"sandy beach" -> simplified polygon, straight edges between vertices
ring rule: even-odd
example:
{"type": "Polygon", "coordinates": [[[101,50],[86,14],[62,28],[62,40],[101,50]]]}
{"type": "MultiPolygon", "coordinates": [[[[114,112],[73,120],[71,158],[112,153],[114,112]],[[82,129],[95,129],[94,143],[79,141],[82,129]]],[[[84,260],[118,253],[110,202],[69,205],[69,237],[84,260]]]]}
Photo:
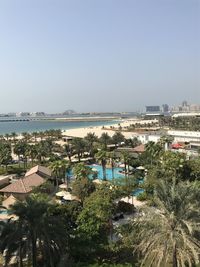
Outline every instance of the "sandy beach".
{"type": "MultiPolygon", "coordinates": [[[[136,118],[134,119],[121,120],[120,123],[119,124],[113,124],[107,125],[103,129],[103,124],[102,122],[102,126],[90,127],[80,128],[65,130],[64,129],[63,134],[64,136],[77,137],[83,138],[84,137],[89,133],[94,133],[99,137],[103,134],[101,133],[106,133],[110,136],[112,137],[114,134],[116,132],[114,131],[119,129],[119,125],[120,124],[121,128],[130,126],[132,124],[141,123],[139,124],[150,123],[154,121],[152,120],[140,120],[136,118]]],[[[130,132],[122,132],[125,137],[125,138],[130,139],[128,138],[133,138],[138,135],[136,134],[138,133],[130,132]]]]}
{"type": "MultiPolygon", "coordinates": [[[[99,137],[103,134],[101,133],[106,133],[110,136],[112,137],[114,134],[116,132],[114,131],[119,129],[119,124],[114,124],[106,125],[104,129],[103,127],[103,122],[101,126],[92,127],[78,128],[66,130],[63,131],[63,135],[66,136],[79,137],[83,138],[84,137],[89,133],[94,133],[99,137]]],[[[135,119],[131,119],[129,120],[121,120],[120,125],[123,128],[135,123],[139,121],[135,119]]],[[[131,138],[135,136],[136,136],[136,134],[132,132],[123,132],[123,135],[127,138],[131,138]]]]}

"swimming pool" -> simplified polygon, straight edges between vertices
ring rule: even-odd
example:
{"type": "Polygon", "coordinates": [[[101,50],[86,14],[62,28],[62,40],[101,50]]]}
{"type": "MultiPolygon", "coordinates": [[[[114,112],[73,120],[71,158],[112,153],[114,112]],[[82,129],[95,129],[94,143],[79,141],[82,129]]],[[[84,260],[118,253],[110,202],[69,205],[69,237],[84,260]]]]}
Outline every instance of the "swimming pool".
{"type": "MultiPolygon", "coordinates": [[[[102,166],[100,165],[94,164],[89,166],[94,170],[94,168],[97,172],[97,178],[102,179],[103,179],[103,173],[102,166]]],[[[125,177],[123,176],[125,175],[119,172],[123,170],[123,168],[115,167],[114,168],[114,178],[117,179],[125,177]]],[[[107,180],[111,180],[113,179],[112,172],[112,168],[106,168],[106,178],[107,180]]]]}
{"type": "Polygon", "coordinates": [[[0,211],[0,215],[8,215],[8,211],[3,209],[1,210],[0,211]]]}
{"type": "Polygon", "coordinates": [[[140,188],[136,189],[135,189],[132,194],[133,196],[137,196],[143,193],[144,193],[144,189],[140,188]]]}
{"type": "MultiPolygon", "coordinates": [[[[103,173],[102,166],[97,164],[93,164],[88,166],[93,170],[96,170],[97,172],[97,178],[99,179],[103,179],[103,173]]],[[[125,177],[123,176],[125,175],[119,172],[124,170],[122,169],[124,168],[114,167],[114,178],[117,179],[125,177]]],[[[112,174],[112,168],[106,168],[106,178],[107,180],[111,180],[113,179],[112,174]]],[[[67,176],[68,174],[69,178],[72,178],[73,177],[73,173],[71,169],[70,171],[68,171],[67,176]]],[[[90,175],[90,178],[93,179],[93,175],[90,175]]]]}

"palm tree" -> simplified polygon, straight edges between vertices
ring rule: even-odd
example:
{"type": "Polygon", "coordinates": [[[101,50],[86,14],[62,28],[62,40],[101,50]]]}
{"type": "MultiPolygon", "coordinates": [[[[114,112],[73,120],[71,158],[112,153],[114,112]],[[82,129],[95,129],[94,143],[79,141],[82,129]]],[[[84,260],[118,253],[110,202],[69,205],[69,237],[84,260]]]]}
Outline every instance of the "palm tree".
{"type": "Polygon", "coordinates": [[[34,138],[34,142],[36,143],[38,135],[38,132],[33,132],[32,135],[34,138]]]}
{"type": "Polygon", "coordinates": [[[15,144],[16,140],[16,139],[18,135],[14,132],[12,132],[11,135],[12,139],[15,144]]]}
{"type": "Polygon", "coordinates": [[[36,158],[37,154],[37,150],[35,145],[28,145],[27,148],[27,156],[31,159],[31,163],[33,167],[34,159],[36,158]]]}
{"type": "Polygon", "coordinates": [[[89,133],[85,136],[84,140],[85,139],[88,145],[90,156],[94,157],[92,156],[95,156],[92,154],[94,154],[93,150],[94,152],[94,143],[98,141],[98,137],[94,134],[96,133],[89,133]]]}
{"type": "Polygon", "coordinates": [[[121,153],[121,157],[123,164],[124,162],[125,175],[129,174],[129,169],[130,155],[128,152],[125,151],[121,153]]]}
{"type": "Polygon", "coordinates": [[[25,258],[24,251],[26,243],[23,239],[23,234],[19,226],[21,226],[20,225],[19,221],[13,221],[11,220],[7,222],[1,222],[1,233],[0,238],[1,236],[0,245],[0,249],[1,253],[4,253],[5,257],[4,262],[5,260],[5,266],[7,267],[9,263],[13,256],[13,255],[17,255],[19,260],[19,267],[23,267],[23,258],[25,258]]]}
{"type": "Polygon", "coordinates": [[[53,174],[55,178],[55,186],[58,187],[59,182],[61,179],[61,165],[60,161],[55,161],[51,163],[50,166],[49,166],[52,171],[53,174]]]}
{"type": "Polygon", "coordinates": [[[73,173],[76,178],[76,179],[89,178],[89,175],[92,174],[92,171],[90,167],[85,165],[84,163],[76,163],[78,164],[74,165],[73,169],[73,173]]]}
{"type": "Polygon", "coordinates": [[[114,182],[115,177],[114,176],[114,171],[115,161],[116,157],[114,152],[109,152],[108,151],[107,156],[110,160],[112,172],[112,179],[114,182]]]}
{"type": "MultiPolygon", "coordinates": [[[[69,164],[71,163],[66,160],[60,160],[60,170],[61,180],[62,178],[65,183],[66,174],[68,170],[69,170],[71,165],[69,164]]],[[[68,184],[68,180],[67,178],[67,182],[68,184]]]]}
{"type": "Polygon", "coordinates": [[[178,267],[193,266],[199,263],[200,247],[199,235],[200,227],[199,223],[200,221],[199,198],[200,190],[193,185],[195,184],[185,183],[178,183],[174,180],[172,185],[163,180],[156,189],[155,194],[155,198],[156,208],[147,208],[143,209],[144,215],[136,218],[133,223],[134,230],[131,235],[130,231],[128,239],[130,242],[134,238],[135,251],[142,253],[142,259],[141,267],[148,263],[148,266],[169,266],[178,267]]]}
{"type": "Polygon", "coordinates": [[[67,241],[68,238],[66,234],[65,228],[60,217],[56,217],[55,215],[51,214],[51,209],[53,208],[53,204],[50,204],[49,200],[45,195],[40,195],[32,194],[31,196],[27,197],[25,201],[21,202],[16,202],[11,209],[13,214],[14,214],[19,218],[15,221],[11,220],[7,222],[1,233],[0,240],[0,245],[1,251],[6,253],[6,257],[9,261],[9,257],[15,250],[15,254],[20,257],[21,267],[22,267],[22,261],[25,257],[29,257],[31,261],[31,266],[36,267],[40,266],[38,263],[38,256],[41,255],[44,262],[45,262],[45,266],[53,267],[55,266],[54,259],[60,257],[66,249],[67,241]]]}
{"type": "MultiPolygon", "coordinates": [[[[23,160],[25,155],[26,150],[26,146],[27,144],[22,141],[20,141],[16,143],[14,147],[14,153],[18,156],[19,164],[19,168],[20,166],[20,157],[23,156],[23,160]]],[[[24,162],[24,169],[25,167],[25,160],[24,162]]]]}
{"type": "Polygon", "coordinates": [[[95,155],[96,159],[101,162],[103,174],[103,180],[106,180],[106,168],[107,158],[107,154],[105,150],[99,150],[95,155]]]}
{"type": "Polygon", "coordinates": [[[6,167],[6,171],[7,171],[7,167],[9,163],[12,159],[11,152],[11,144],[10,144],[6,142],[7,143],[0,143],[0,165],[4,165],[6,167]]]}
{"type": "Polygon", "coordinates": [[[161,137],[159,141],[159,144],[166,150],[164,151],[168,150],[169,145],[173,142],[174,138],[172,136],[168,135],[165,135],[161,137]]]}
{"type": "Polygon", "coordinates": [[[78,159],[80,163],[80,160],[85,149],[85,141],[81,138],[76,137],[75,139],[74,137],[71,143],[73,148],[78,156],[78,159]]]}
{"type": "Polygon", "coordinates": [[[68,171],[71,169],[71,165],[70,161],[65,160],[61,160],[61,171],[63,175],[63,177],[62,175],[64,182],[65,180],[68,188],[69,179],[68,175],[68,171]]]}
{"type": "Polygon", "coordinates": [[[27,142],[29,141],[31,136],[30,133],[24,132],[23,131],[22,135],[26,143],[27,142]]]}
{"type": "Polygon", "coordinates": [[[111,139],[111,137],[107,134],[109,133],[102,133],[101,137],[99,139],[100,143],[102,143],[104,147],[105,151],[107,149],[107,145],[110,143],[111,139]]]}
{"type": "Polygon", "coordinates": [[[125,141],[125,137],[124,136],[121,132],[117,131],[119,132],[115,132],[115,133],[112,137],[112,142],[116,145],[114,146],[121,145],[121,143],[125,141]]]}
{"type": "Polygon", "coordinates": [[[71,158],[73,154],[72,151],[72,145],[68,143],[68,145],[67,143],[64,147],[64,150],[68,157],[69,161],[70,162],[71,162],[71,158]]]}
{"type": "Polygon", "coordinates": [[[150,164],[152,165],[154,160],[158,157],[163,150],[161,145],[158,142],[157,144],[152,141],[150,141],[146,144],[145,148],[147,152],[148,154],[149,152],[150,158],[150,164]]]}
{"type": "Polygon", "coordinates": [[[38,134],[38,137],[39,135],[41,142],[45,136],[45,133],[42,131],[41,130],[38,134]]]}
{"type": "Polygon", "coordinates": [[[5,136],[6,140],[8,141],[10,137],[10,134],[6,133],[5,136]]]}

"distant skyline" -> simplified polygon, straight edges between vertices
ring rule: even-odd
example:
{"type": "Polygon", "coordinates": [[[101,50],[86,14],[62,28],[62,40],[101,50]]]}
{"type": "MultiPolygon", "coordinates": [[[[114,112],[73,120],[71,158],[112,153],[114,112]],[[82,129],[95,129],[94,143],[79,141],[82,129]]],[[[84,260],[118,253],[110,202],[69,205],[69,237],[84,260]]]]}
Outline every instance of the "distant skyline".
{"type": "Polygon", "coordinates": [[[56,113],[71,109],[81,112],[115,112],[143,110],[146,105],[161,105],[166,103],[172,106],[179,105],[184,99],[191,103],[200,104],[200,0],[194,0],[69,0],[5,0],[0,1],[0,113],[27,111],[44,111],[48,113],[56,113]]]}

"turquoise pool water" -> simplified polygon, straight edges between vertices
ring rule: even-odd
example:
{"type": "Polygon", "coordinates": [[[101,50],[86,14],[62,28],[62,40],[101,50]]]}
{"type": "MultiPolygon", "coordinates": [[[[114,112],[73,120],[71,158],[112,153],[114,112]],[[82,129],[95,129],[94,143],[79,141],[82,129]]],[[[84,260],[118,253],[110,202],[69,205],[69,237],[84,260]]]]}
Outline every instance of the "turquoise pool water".
{"type": "Polygon", "coordinates": [[[144,193],[144,189],[140,188],[136,189],[135,189],[132,194],[133,196],[137,196],[141,194],[142,193],[144,193]]]}
{"type": "MultiPolygon", "coordinates": [[[[94,168],[97,172],[97,178],[99,179],[103,179],[103,173],[102,166],[97,164],[92,164],[94,165],[90,165],[89,167],[94,170],[94,168]]],[[[115,167],[114,170],[114,178],[117,179],[125,177],[123,176],[125,175],[119,172],[123,170],[123,168],[115,167]]],[[[110,168],[106,168],[106,178],[107,180],[111,180],[113,179],[112,174],[112,169],[110,168]]],[[[132,193],[133,196],[137,196],[145,191],[141,188],[136,188],[132,193]]],[[[139,178],[138,181],[138,185],[140,185],[144,183],[144,178],[139,178]]],[[[68,172],[68,176],[70,177],[73,177],[73,174],[71,170],[68,172]]],[[[91,174],[91,179],[93,178],[91,174]]]]}
{"type": "MultiPolygon", "coordinates": [[[[88,166],[92,169],[95,169],[97,172],[97,178],[102,179],[103,179],[103,173],[102,166],[100,165],[95,164],[88,166]]],[[[125,177],[123,176],[125,175],[119,172],[123,170],[123,168],[121,168],[115,167],[114,170],[114,178],[116,179],[125,177]]],[[[106,168],[106,178],[107,180],[111,180],[113,179],[112,174],[112,169],[110,168],[106,168]]],[[[68,172],[68,176],[70,177],[73,177],[73,174],[71,170],[68,172]]],[[[94,178],[92,176],[92,174],[90,178],[94,178]]]]}
{"type": "MultiPolygon", "coordinates": [[[[94,164],[90,166],[92,169],[96,169],[98,173],[97,176],[99,179],[103,179],[103,173],[102,166],[100,165],[94,164]]],[[[123,176],[125,175],[119,172],[123,170],[123,168],[121,168],[115,167],[114,170],[114,178],[116,179],[125,177],[123,176]]],[[[106,178],[107,180],[111,180],[113,179],[112,174],[112,168],[106,168],[106,178]]]]}
{"type": "Polygon", "coordinates": [[[8,211],[6,210],[0,210],[0,216],[1,214],[4,215],[8,215],[8,211]]]}

